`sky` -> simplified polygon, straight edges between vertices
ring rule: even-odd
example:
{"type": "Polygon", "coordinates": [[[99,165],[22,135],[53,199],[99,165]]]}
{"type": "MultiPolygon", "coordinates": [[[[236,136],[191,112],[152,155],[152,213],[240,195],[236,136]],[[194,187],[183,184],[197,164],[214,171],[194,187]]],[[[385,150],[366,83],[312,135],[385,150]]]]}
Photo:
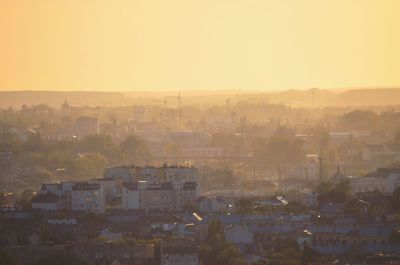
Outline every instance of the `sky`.
{"type": "Polygon", "coordinates": [[[364,87],[387,87],[400,85],[400,1],[396,0],[116,0],[0,0],[0,90],[97,90],[101,91],[134,90],[207,90],[218,89],[275,90],[318,88],[364,87]]]}

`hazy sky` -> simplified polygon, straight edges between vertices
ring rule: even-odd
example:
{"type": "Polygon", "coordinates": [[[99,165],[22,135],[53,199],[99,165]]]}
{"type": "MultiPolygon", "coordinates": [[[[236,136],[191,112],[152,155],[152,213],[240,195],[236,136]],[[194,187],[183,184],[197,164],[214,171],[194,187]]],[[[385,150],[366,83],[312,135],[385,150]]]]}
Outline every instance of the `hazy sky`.
{"type": "Polygon", "coordinates": [[[0,0],[0,90],[41,89],[83,90],[184,89],[278,89],[320,87],[400,86],[400,0],[49,0],[0,0]]]}

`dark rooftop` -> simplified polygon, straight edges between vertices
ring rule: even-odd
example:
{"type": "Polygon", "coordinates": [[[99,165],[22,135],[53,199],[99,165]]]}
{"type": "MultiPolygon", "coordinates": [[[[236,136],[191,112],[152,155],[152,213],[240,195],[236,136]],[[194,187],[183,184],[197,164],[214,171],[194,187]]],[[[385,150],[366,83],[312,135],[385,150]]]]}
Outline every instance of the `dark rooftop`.
{"type": "Polygon", "coordinates": [[[31,202],[34,203],[52,203],[57,202],[60,198],[55,194],[51,192],[46,192],[48,193],[43,193],[39,194],[32,198],[31,202]]]}

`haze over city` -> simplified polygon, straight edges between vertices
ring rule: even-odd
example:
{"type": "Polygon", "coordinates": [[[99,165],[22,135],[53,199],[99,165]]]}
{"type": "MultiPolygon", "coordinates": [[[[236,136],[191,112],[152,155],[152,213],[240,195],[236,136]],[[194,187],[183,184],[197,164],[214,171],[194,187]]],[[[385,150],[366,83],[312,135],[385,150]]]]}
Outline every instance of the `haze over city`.
{"type": "Polygon", "coordinates": [[[400,0],[34,0],[0,0],[0,265],[392,265],[400,262],[400,0]]]}

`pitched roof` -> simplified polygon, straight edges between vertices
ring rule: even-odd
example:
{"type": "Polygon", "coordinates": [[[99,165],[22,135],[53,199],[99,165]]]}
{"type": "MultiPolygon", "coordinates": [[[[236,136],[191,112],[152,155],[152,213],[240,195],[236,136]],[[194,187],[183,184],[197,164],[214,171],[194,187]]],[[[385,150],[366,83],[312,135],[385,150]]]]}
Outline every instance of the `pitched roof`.
{"type": "Polygon", "coordinates": [[[39,194],[32,198],[31,203],[53,203],[58,202],[60,198],[55,194],[51,192],[46,192],[48,193],[43,193],[39,194]]]}
{"type": "Polygon", "coordinates": [[[123,187],[129,190],[134,191],[134,190],[138,190],[138,184],[133,182],[126,182],[128,183],[123,183],[123,187]]]}

